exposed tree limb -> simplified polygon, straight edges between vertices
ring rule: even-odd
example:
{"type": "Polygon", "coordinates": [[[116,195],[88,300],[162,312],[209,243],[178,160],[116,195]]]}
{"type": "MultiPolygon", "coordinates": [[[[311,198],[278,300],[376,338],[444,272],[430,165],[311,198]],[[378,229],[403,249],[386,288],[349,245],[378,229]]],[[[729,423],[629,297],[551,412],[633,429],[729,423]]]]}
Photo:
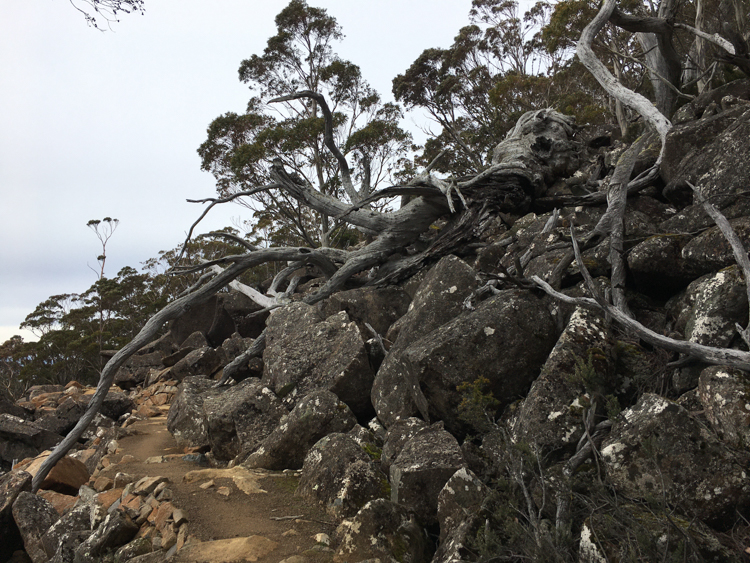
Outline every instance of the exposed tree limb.
{"type": "Polygon", "coordinates": [[[717,348],[686,341],[676,340],[659,334],[651,330],[613,306],[600,295],[583,261],[579,247],[574,237],[571,237],[576,256],[576,260],[589,290],[595,298],[573,298],[565,295],[555,290],[543,280],[536,275],[530,279],[548,294],[569,304],[579,305],[602,310],[626,329],[630,331],[649,344],[694,357],[704,362],[715,365],[726,365],[740,369],[750,371],[750,352],[724,348],[717,348]]]}
{"type": "Polygon", "coordinates": [[[722,48],[731,55],[736,55],[736,51],[734,45],[729,41],[720,36],[718,33],[710,34],[699,30],[689,25],[678,22],[674,24],[674,27],[684,29],[703,39],[704,39],[722,48]]]}
{"type": "Polygon", "coordinates": [[[236,193],[224,198],[208,198],[200,200],[186,200],[191,203],[210,203],[195,222],[191,225],[180,253],[177,258],[176,262],[179,263],[187,248],[187,244],[191,239],[193,231],[197,226],[214,206],[220,204],[229,202],[239,197],[252,195],[261,192],[281,187],[272,183],[267,185],[236,193]]]}
{"type": "Polygon", "coordinates": [[[670,26],[667,20],[663,18],[650,16],[633,15],[624,13],[615,6],[608,17],[609,21],[621,29],[634,33],[642,32],[647,33],[661,34],[671,32],[670,26]]]}
{"type": "MultiPolygon", "coordinates": [[[[621,295],[625,280],[625,271],[622,259],[623,247],[623,219],[626,205],[632,182],[626,184],[633,170],[636,160],[648,139],[648,135],[643,135],[623,153],[610,179],[608,190],[604,192],[597,192],[602,203],[606,198],[609,207],[592,231],[588,233],[581,242],[585,250],[597,244],[604,238],[609,235],[613,237],[610,242],[610,263],[613,269],[613,287],[618,287],[616,305],[621,308],[626,306],[624,299],[621,295]]],[[[575,254],[571,248],[559,261],[549,276],[549,283],[556,288],[560,288],[563,273],[574,260],[575,254]]]]}
{"type": "Polygon", "coordinates": [[[333,135],[333,116],[323,95],[309,90],[305,90],[272,99],[267,103],[275,103],[306,98],[314,100],[320,108],[323,114],[325,122],[324,141],[325,145],[334,156],[339,164],[343,186],[352,203],[356,203],[362,198],[360,193],[355,189],[351,178],[351,173],[345,157],[340,151],[336,145],[333,135]]]}
{"type": "MultiPolygon", "coordinates": [[[[277,304],[276,298],[266,296],[249,286],[240,282],[235,279],[228,284],[231,288],[246,296],[258,305],[265,308],[273,306],[277,304]]],[[[213,273],[218,274],[222,273],[224,269],[217,265],[214,265],[209,268],[213,273]]]]}
{"type": "Polygon", "coordinates": [[[625,87],[611,74],[607,68],[596,56],[591,46],[594,38],[613,14],[616,0],[605,0],[598,14],[585,28],[577,45],[577,55],[581,62],[608,93],[643,116],[659,133],[662,143],[662,154],[660,154],[657,162],[661,162],[666,135],[671,128],[671,123],[647,98],[625,87]]]}
{"type": "MultiPolygon", "coordinates": [[[[746,291],[748,299],[748,303],[750,303],[750,260],[747,252],[738,236],[724,215],[718,209],[705,199],[699,189],[694,185],[688,181],[687,183],[694,193],[696,200],[701,203],[706,212],[713,220],[731,246],[735,259],[742,270],[746,285],[746,291]]],[[[736,326],[740,335],[750,348],[750,322],[747,328],[742,328],[738,323],[736,326]]]]}

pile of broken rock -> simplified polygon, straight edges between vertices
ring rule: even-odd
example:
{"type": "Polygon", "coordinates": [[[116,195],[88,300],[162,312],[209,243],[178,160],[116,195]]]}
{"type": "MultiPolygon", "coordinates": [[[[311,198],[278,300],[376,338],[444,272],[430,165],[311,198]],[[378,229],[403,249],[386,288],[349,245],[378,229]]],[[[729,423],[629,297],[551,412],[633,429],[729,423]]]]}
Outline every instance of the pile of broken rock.
{"type": "MultiPolygon", "coordinates": [[[[172,495],[165,478],[157,477],[138,478],[118,472],[112,480],[99,472],[111,465],[118,448],[117,439],[129,432],[125,429],[138,419],[162,414],[156,405],[168,405],[176,391],[175,381],[158,383],[130,397],[119,388],[110,389],[101,412],[85,435],[79,448],[58,462],[43,481],[37,494],[31,494],[31,481],[52,447],[74,426],[95,391],[72,381],[65,387],[49,385],[32,387],[15,405],[3,404],[3,410],[12,411],[0,414],[0,442],[3,465],[13,463],[13,469],[0,477],[0,560],[44,562],[101,561],[104,554],[123,562],[152,551],[174,552],[183,546],[187,538],[186,516],[169,502],[172,495]]],[[[128,461],[125,457],[117,456],[120,462],[128,461]]]]}

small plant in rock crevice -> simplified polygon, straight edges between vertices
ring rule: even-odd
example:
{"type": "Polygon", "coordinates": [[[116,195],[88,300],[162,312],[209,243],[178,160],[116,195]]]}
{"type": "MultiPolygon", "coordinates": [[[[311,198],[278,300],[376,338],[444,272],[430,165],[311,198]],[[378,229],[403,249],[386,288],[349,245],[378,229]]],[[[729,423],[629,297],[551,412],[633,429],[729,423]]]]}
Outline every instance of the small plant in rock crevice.
{"type": "Polygon", "coordinates": [[[491,391],[486,390],[490,383],[488,379],[480,376],[472,382],[465,382],[457,386],[457,390],[463,398],[458,406],[458,419],[479,433],[484,433],[495,428],[494,412],[500,404],[491,391]]]}

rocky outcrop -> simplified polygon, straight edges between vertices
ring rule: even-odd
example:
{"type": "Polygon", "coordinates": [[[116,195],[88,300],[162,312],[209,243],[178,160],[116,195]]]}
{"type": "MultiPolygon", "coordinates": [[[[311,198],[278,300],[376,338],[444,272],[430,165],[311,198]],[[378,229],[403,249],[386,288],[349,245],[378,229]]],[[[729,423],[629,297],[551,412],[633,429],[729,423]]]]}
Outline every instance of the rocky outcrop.
{"type": "Polygon", "coordinates": [[[392,325],[400,319],[408,310],[412,298],[402,289],[394,287],[378,288],[367,287],[338,292],[316,305],[323,318],[327,318],[340,311],[346,312],[349,319],[356,323],[362,336],[366,339],[370,338],[372,334],[366,325],[370,325],[377,334],[385,336],[392,325]]]}
{"type": "MultiPolygon", "coordinates": [[[[52,468],[40,485],[40,489],[55,491],[64,494],[75,496],[82,485],[88,482],[90,475],[89,471],[84,463],[70,456],[65,456],[52,468]]],[[[35,477],[41,465],[51,453],[47,451],[32,459],[22,462],[16,465],[13,469],[25,471],[35,477]]]]}
{"type": "Polygon", "coordinates": [[[44,563],[48,560],[42,544],[42,537],[53,524],[58,520],[59,516],[51,504],[39,496],[28,492],[21,492],[13,503],[12,511],[14,519],[23,540],[25,551],[34,563],[44,563]]]}
{"type": "Polygon", "coordinates": [[[350,320],[346,312],[342,311],[323,319],[314,308],[301,302],[290,306],[291,311],[272,315],[269,320],[268,344],[264,352],[264,372],[263,381],[291,408],[303,397],[313,390],[326,389],[337,395],[359,417],[370,417],[372,412],[369,399],[373,378],[365,345],[357,324],[350,320]]]}
{"type": "Polygon", "coordinates": [[[299,484],[295,494],[324,506],[327,513],[338,521],[354,516],[366,503],[377,498],[384,498],[388,496],[389,488],[387,477],[375,466],[370,456],[350,436],[343,434],[330,434],[316,443],[306,456],[299,484]]]}
{"type": "Polygon", "coordinates": [[[352,519],[346,520],[337,528],[336,535],[339,540],[339,547],[334,557],[334,563],[352,563],[376,559],[390,563],[426,563],[429,559],[429,548],[423,530],[415,522],[412,515],[402,507],[387,500],[379,499],[367,503],[352,519]]]}
{"type": "Polygon", "coordinates": [[[13,517],[12,508],[19,495],[23,492],[30,492],[32,476],[26,472],[18,471],[0,476],[0,560],[9,560],[15,550],[23,548],[23,540],[18,527],[13,517]]]}
{"type": "MultiPolygon", "coordinates": [[[[548,307],[547,300],[524,291],[505,290],[481,303],[475,310],[465,312],[407,347],[401,354],[404,380],[413,382],[413,396],[418,397],[417,406],[423,417],[444,422],[447,429],[459,436],[467,424],[461,419],[458,407],[463,397],[457,389],[463,384],[471,384],[481,378],[488,380],[487,389],[499,402],[498,407],[503,408],[511,402],[527,393],[557,339],[557,326],[548,307]]],[[[384,402],[385,413],[397,411],[392,403],[384,402]]]]}
{"type": "Polygon", "coordinates": [[[433,563],[450,562],[464,559],[470,556],[473,541],[476,536],[476,529],[480,521],[480,510],[490,491],[469,469],[461,468],[450,478],[438,495],[437,515],[440,526],[439,547],[432,560],[433,563]]]}
{"type": "Polygon", "coordinates": [[[209,393],[203,402],[202,408],[210,447],[213,454],[218,460],[231,460],[238,456],[244,457],[257,449],[266,437],[277,427],[281,418],[287,415],[288,411],[277,396],[257,378],[243,380],[237,385],[223,389],[219,392],[209,393]]]}
{"type": "Polygon", "coordinates": [[[171,369],[169,373],[170,378],[182,381],[185,377],[196,376],[210,377],[221,365],[219,354],[212,348],[207,346],[189,352],[186,356],[179,360],[171,369]]]}
{"type": "MultiPolygon", "coordinates": [[[[301,470],[297,495],[324,508],[339,525],[334,544],[334,561],[404,561],[536,560],[552,552],[572,561],[628,560],[635,544],[642,560],[691,559],[734,560],[727,529],[746,548],[743,525],[750,516],[748,376],[738,369],[702,364],[648,345],[592,309],[564,305],[544,295],[528,278],[550,276],[569,252],[570,232],[582,240],[605,213],[605,205],[558,206],[567,197],[605,189],[625,146],[605,127],[578,133],[579,144],[562,143],[562,161],[543,159],[552,139],[529,132],[541,157],[522,175],[529,183],[512,212],[496,210],[489,193],[481,233],[449,247],[457,255],[447,255],[432,243],[446,241],[442,220],[402,258],[430,244],[425,268],[399,286],[369,287],[365,276],[352,278],[347,288],[312,306],[301,300],[322,278],[303,285],[286,306],[251,317],[258,308],[236,292],[215,297],[172,323],[169,334],[148,345],[123,368],[119,383],[128,393],[111,393],[105,413],[74,455],[91,472],[100,465],[120,427],[159,413],[170,401],[169,428],[181,446],[193,448],[195,459],[247,472],[249,468],[301,470]],[[248,348],[265,328],[266,350],[217,387],[222,368],[248,348]]],[[[746,285],[723,236],[693,199],[687,182],[698,184],[731,221],[744,243],[750,244],[750,204],[743,193],[747,177],[748,81],[698,96],[679,110],[669,136],[659,182],[629,199],[625,219],[626,301],[635,318],[657,333],[709,346],[746,347],[736,328],[748,326],[746,285]]],[[[91,560],[104,553],[139,559],[165,557],[183,534],[166,497],[158,498],[167,483],[110,478],[90,481],[101,492],[84,508],[46,493],[64,516],[42,536],[42,547],[52,560],[91,560]],[[159,538],[148,546],[141,541],[146,533],[159,538]],[[166,525],[154,532],[148,518],[166,525]]],[[[4,462],[40,453],[75,424],[91,395],[87,390],[38,385],[14,405],[0,405],[0,455],[4,462]]],[[[611,292],[608,238],[583,252],[583,260],[606,299],[611,292]]],[[[575,262],[553,281],[570,297],[590,296],[575,262]]],[[[656,143],[636,164],[637,173],[656,161],[656,143]]],[[[15,499],[26,484],[10,479],[7,494],[15,499]]],[[[74,483],[83,498],[88,488],[74,483]]],[[[11,529],[9,542],[21,540],[11,529]]]]}
{"type": "Polygon", "coordinates": [[[9,467],[11,463],[30,457],[34,457],[42,451],[53,447],[63,439],[60,435],[41,428],[26,420],[7,414],[0,414],[0,460],[3,466],[9,467]]]}
{"type": "Polygon", "coordinates": [[[203,403],[209,396],[221,396],[221,390],[215,389],[214,382],[201,377],[188,377],[182,381],[178,392],[170,406],[167,423],[168,428],[175,438],[178,444],[199,447],[205,447],[209,446],[208,432],[203,414],[203,403]]]}
{"type": "Polygon", "coordinates": [[[475,271],[464,262],[455,256],[447,256],[439,261],[427,274],[417,290],[407,313],[391,326],[386,338],[394,343],[377,373],[373,384],[371,400],[379,418],[387,428],[401,418],[407,418],[418,413],[415,381],[406,378],[404,374],[405,367],[401,357],[404,350],[414,341],[451,320],[463,310],[463,302],[479,286],[479,280],[475,271]]]}
{"type": "Polygon", "coordinates": [[[621,493],[631,498],[648,498],[655,496],[705,522],[725,529],[732,522],[736,511],[743,511],[750,507],[750,485],[743,462],[709,430],[691,417],[687,410],[672,401],[653,394],[644,394],[635,406],[623,412],[623,420],[614,426],[601,451],[608,480],[621,493]]]}
{"type": "Polygon", "coordinates": [[[456,438],[443,429],[441,422],[419,431],[407,441],[396,459],[390,466],[391,500],[405,507],[416,514],[423,526],[437,523],[437,515],[438,495],[446,483],[458,470],[465,466],[465,460],[456,438]]]}
{"type": "Polygon", "coordinates": [[[302,467],[307,454],[317,441],[329,434],[348,432],[357,422],[351,410],[330,391],[321,390],[311,393],[298,402],[292,411],[280,420],[279,424],[254,452],[248,456],[244,465],[250,468],[281,469],[298,469],[302,467]]]}
{"type": "MultiPolygon", "coordinates": [[[[576,309],[541,370],[540,374],[515,414],[511,430],[514,441],[537,444],[546,453],[574,447],[582,435],[580,398],[587,393],[586,385],[594,385],[600,382],[585,382],[580,373],[581,366],[591,359],[598,362],[597,369],[601,372],[609,372],[606,352],[609,348],[608,329],[602,315],[583,309],[576,309]]],[[[596,389],[608,392],[613,390],[596,389]]]]}
{"type": "Polygon", "coordinates": [[[725,443],[734,448],[741,449],[746,449],[750,443],[750,377],[746,372],[721,366],[712,366],[702,371],[699,377],[698,390],[698,397],[705,411],[705,415],[715,432],[725,443]]]}

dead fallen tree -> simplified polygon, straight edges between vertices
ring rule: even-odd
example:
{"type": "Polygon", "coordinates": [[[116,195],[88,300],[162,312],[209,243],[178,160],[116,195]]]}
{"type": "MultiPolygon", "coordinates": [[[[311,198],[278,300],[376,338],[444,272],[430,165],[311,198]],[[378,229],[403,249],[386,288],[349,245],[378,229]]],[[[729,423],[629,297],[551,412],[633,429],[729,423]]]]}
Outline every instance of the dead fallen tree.
{"type": "MultiPolygon", "coordinates": [[[[259,249],[239,240],[248,252],[194,265],[176,268],[174,273],[199,274],[199,280],[179,298],[152,317],[135,338],[112,357],[102,371],[96,392],[84,416],[41,466],[31,486],[36,491],[51,469],[78,441],[100,408],[119,368],[135,353],[154,338],[164,324],[207,300],[223,288],[236,283],[236,278],[249,269],[270,262],[283,262],[288,265],[274,281],[270,296],[245,287],[239,289],[266,310],[280,306],[288,301],[288,294],[276,291],[285,278],[304,265],[314,266],[326,280],[321,288],[303,299],[309,304],[319,302],[342,288],[355,275],[368,272],[366,284],[377,285],[394,282],[413,274],[424,264],[454,251],[479,236],[498,212],[526,213],[535,198],[543,194],[551,176],[574,172],[578,166],[577,154],[570,139],[574,130],[573,119],[550,109],[525,113],[503,142],[495,148],[492,165],[472,178],[444,179],[433,175],[429,166],[405,185],[385,189],[350,204],[317,191],[293,174],[288,173],[280,161],[273,162],[271,170],[272,183],[222,199],[203,200],[208,206],[190,229],[186,244],[201,220],[213,207],[260,191],[276,189],[315,211],[351,225],[373,238],[371,243],[352,251],[329,248],[284,247],[259,249]],[[369,208],[368,203],[398,195],[407,196],[410,200],[397,211],[379,213],[369,208]],[[447,226],[423,249],[411,248],[436,221],[448,217],[447,226]]],[[[293,96],[314,99],[323,110],[327,126],[326,145],[339,162],[342,182],[351,197],[359,193],[352,185],[352,177],[345,159],[338,150],[330,133],[332,117],[323,96],[306,90],[293,96]]],[[[265,340],[262,334],[250,349],[225,370],[226,379],[244,362],[263,351],[265,340]]],[[[214,236],[231,237],[224,232],[214,236]]]]}

